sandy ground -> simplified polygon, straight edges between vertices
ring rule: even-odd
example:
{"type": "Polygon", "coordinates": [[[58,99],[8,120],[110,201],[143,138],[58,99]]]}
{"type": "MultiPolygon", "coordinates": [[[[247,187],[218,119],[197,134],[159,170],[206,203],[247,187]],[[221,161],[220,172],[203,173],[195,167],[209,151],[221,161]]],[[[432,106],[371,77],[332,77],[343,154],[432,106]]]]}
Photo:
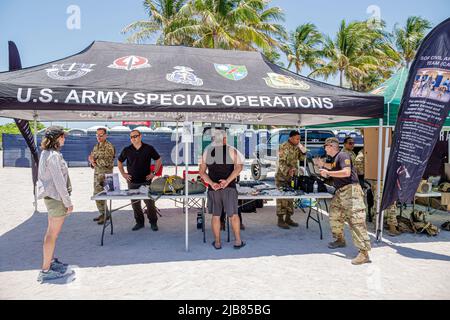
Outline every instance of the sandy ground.
{"type": "MultiPolygon", "coordinates": [[[[318,224],[312,222],[306,230],[306,214],[299,210],[293,217],[301,226],[286,231],[277,227],[274,202],[270,202],[257,212],[244,214],[245,231],[241,233],[248,246],[240,250],[234,250],[231,243],[226,242],[225,232],[222,250],[215,250],[211,245],[210,217],[207,217],[207,241],[203,244],[201,231],[196,228],[196,209],[189,213],[189,252],[185,252],[184,213],[170,201],[157,201],[162,215],[159,221],[160,230],[154,233],[148,226],[136,232],[131,231],[134,221],[130,206],[114,214],[114,235],[105,235],[105,246],[100,246],[101,227],[91,221],[97,214],[95,204],[90,198],[92,190],[92,171],[88,168],[70,168],[75,211],[66,221],[57,245],[56,256],[72,265],[77,274],[74,281],[40,285],[36,280],[41,263],[42,243],[47,217],[43,202],[39,201],[38,212],[34,213],[30,169],[0,168],[0,195],[1,199],[0,228],[0,299],[302,299],[450,299],[450,232],[443,231],[436,237],[406,234],[393,238],[387,236],[381,244],[374,244],[371,253],[372,263],[354,267],[349,262],[357,253],[346,230],[348,247],[340,250],[329,250],[326,245],[331,239],[327,214],[323,218],[324,239],[320,241],[318,224]]],[[[439,225],[450,217],[445,211],[429,216],[429,220],[439,225]]]]}

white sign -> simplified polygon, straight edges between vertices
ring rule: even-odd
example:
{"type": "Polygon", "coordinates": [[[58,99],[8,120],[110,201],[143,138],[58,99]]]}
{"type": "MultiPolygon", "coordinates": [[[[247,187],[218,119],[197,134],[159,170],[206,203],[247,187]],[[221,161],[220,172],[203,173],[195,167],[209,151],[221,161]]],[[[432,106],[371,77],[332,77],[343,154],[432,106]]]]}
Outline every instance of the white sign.
{"type": "Polygon", "coordinates": [[[193,143],[193,123],[191,122],[184,122],[183,125],[182,142],[185,143],[193,143]]]}
{"type": "Polygon", "coordinates": [[[120,191],[120,185],[118,173],[114,173],[110,174],[105,174],[105,177],[104,188],[107,194],[108,195],[109,195],[121,192],[120,191]]]}

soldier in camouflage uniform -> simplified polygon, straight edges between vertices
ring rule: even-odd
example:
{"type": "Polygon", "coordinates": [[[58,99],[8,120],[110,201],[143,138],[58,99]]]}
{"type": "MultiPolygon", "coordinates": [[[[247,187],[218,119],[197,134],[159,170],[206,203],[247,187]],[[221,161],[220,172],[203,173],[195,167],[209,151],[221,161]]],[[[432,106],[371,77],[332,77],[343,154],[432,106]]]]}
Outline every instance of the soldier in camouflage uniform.
{"type": "Polygon", "coordinates": [[[364,151],[365,150],[361,149],[358,154],[355,158],[354,163],[354,165],[357,171],[358,176],[364,176],[364,151]]]}
{"type": "Polygon", "coordinates": [[[359,181],[363,189],[365,188],[364,177],[365,172],[364,163],[364,149],[361,149],[356,156],[354,161],[354,165],[356,169],[359,181]]]}
{"type": "Polygon", "coordinates": [[[354,139],[351,137],[347,136],[344,140],[344,145],[342,151],[349,154],[353,165],[355,165],[356,155],[354,151],[353,152],[354,146],[354,139]]]}
{"type": "MultiPolygon", "coordinates": [[[[96,135],[98,143],[94,147],[88,159],[92,168],[94,168],[94,195],[104,190],[104,186],[105,174],[113,173],[115,150],[114,146],[107,140],[107,133],[105,128],[99,128],[96,135]]],[[[102,200],[97,200],[96,203],[98,209],[100,213],[98,217],[93,219],[99,224],[103,224],[105,221],[106,201],[102,200]]]]}
{"type": "MultiPolygon", "coordinates": [[[[397,216],[397,211],[396,202],[394,204],[387,208],[384,213],[384,217],[386,222],[388,226],[388,234],[391,236],[396,236],[402,233],[398,230],[398,224],[396,216],[397,216]]],[[[358,176],[360,177],[364,176],[364,152],[362,148],[356,157],[354,164],[357,171],[358,176]]],[[[377,188],[377,180],[368,180],[371,186],[372,192],[376,200],[377,188]]],[[[376,206],[374,206],[369,213],[374,218],[375,224],[377,220],[376,206]]],[[[381,191],[383,187],[381,183],[381,191]]],[[[380,199],[381,202],[381,196],[380,199]]]]}
{"type": "MultiPolygon", "coordinates": [[[[387,233],[391,236],[396,236],[402,233],[398,230],[397,213],[397,206],[395,201],[391,206],[384,210],[384,214],[383,216],[386,223],[388,227],[387,233]]],[[[368,180],[371,184],[375,200],[376,199],[377,193],[377,180],[368,180]]],[[[376,206],[373,206],[371,214],[374,219],[374,223],[376,226],[377,216],[376,206]]],[[[380,196],[380,202],[381,204],[383,186],[383,182],[381,182],[380,191],[381,189],[380,196]]]]}
{"type": "MultiPolygon", "coordinates": [[[[278,188],[289,187],[291,179],[294,175],[298,174],[298,161],[305,159],[306,149],[300,142],[300,133],[294,130],[290,132],[288,141],[280,145],[279,150],[278,168],[275,177],[275,183],[278,188]]],[[[294,222],[291,217],[294,212],[294,205],[292,199],[277,199],[276,202],[277,207],[278,225],[280,228],[289,229],[289,226],[297,227],[298,223],[294,222]]]]}
{"type": "Polygon", "coordinates": [[[333,137],[325,140],[325,150],[328,156],[332,157],[333,163],[326,163],[321,159],[316,160],[316,164],[321,167],[320,172],[323,177],[332,177],[336,190],[330,206],[330,224],[333,236],[336,240],[327,246],[332,249],[341,247],[345,247],[344,228],[344,222],[348,222],[354,244],[359,250],[357,257],[351,261],[353,265],[361,264],[370,262],[368,253],[371,248],[370,241],[365,220],[366,216],[366,207],[364,203],[364,196],[363,191],[359,183],[355,167],[351,163],[350,155],[344,152],[340,152],[338,139],[333,137]]]}

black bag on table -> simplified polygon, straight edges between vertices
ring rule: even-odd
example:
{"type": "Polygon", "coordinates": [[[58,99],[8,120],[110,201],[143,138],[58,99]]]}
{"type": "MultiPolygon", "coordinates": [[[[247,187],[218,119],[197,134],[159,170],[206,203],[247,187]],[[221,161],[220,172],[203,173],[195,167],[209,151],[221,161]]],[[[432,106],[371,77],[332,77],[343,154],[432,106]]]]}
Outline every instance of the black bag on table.
{"type": "Polygon", "coordinates": [[[318,188],[318,192],[327,192],[327,189],[324,182],[322,180],[315,176],[299,176],[298,178],[297,176],[299,189],[305,192],[306,193],[313,193],[314,189],[314,183],[317,182],[318,188]]]}

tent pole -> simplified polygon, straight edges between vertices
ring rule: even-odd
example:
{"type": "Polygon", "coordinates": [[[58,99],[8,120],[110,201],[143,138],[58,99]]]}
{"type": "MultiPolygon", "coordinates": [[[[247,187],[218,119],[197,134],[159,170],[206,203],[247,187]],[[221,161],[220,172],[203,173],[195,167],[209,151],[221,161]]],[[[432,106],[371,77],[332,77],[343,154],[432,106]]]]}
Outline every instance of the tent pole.
{"type": "MultiPolygon", "coordinates": [[[[385,128],[385,134],[384,145],[385,143],[384,150],[384,160],[383,158],[384,163],[382,164],[386,164],[386,158],[388,157],[387,148],[388,150],[389,138],[390,128],[391,127],[387,126],[385,128]]],[[[387,170],[387,166],[384,166],[383,175],[383,182],[385,179],[387,170]]]]}
{"type": "MultiPolygon", "coordinates": [[[[384,146],[384,150],[383,165],[386,164],[387,164],[386,159],[388,156],[387,150],[388,148],[389,134],[390,130],[389,123],[389,114],[388,112],[387,124],[385,127],[385,133],[384,146]]],[[[384,166],[383,175],[382,173],[383,181],[384,181],[386,176],[387,168],[387,166],[384,166]]],[[[388,111],[389,109],[389,104],[391,103],[388,103],[388,111]]]]}
{"type": "MultiPolygon", "coordinates": [[[[37,116],[38,118],[37,112],[34,112],[33,118],[34,120],[34,142],[37,149],[37,116]]],[[[34,211],[37,212],[37,197],[36,188],[36,184],[33,184],[34,198],[34,211]]]]}
{"type": "Polygon", "coordinates": [[[380,212],[380,201],[381,183],[381,179],[382,157],[382,153],[383,137],[382,133],[383,125],[383,120],[381,117],[379,120],[379,124],[378,147],[378,157],[377,180],[377,186],[376,207],[376,211],[378,215],[376,223],[376,241],[378,242],[382,239],[383,219],[383,212],[384,211],[380,212]]]}
{"type": "MultiPolygon", "coordinates": [[[[305,156],[304,163],[304,173],[306,173],[307,157],[307,151],[305,156]]],[[[307,129],[305,126],[305,150],[307,147],[307,129]]]]}
{"type": "Polygon", "coordinates": [[[178,130],[179,126],[179,122],[177,117],[176,126],[176,146],[175,163],[175,175],[178,175],[178,162],[179,150],[178,146],[179,134],[178,130]]]}
{"type": "MultiPolygon", "coordinates": [[[[189,145],[189,141],[188,137],[184,137],[185,141],[184,151],[185,165],[185,218],[185,249],[187,253],[189,251],[188,234],[188,204],[189,206],[188,197],[189,194],[188,189],[188,174],[189,166],[188,168],[189,155],[188,151],[189,145]]],[[[187,122],[188,118],[186,115],[185,121],[185,125],[187,125],[187,122]]]]}

